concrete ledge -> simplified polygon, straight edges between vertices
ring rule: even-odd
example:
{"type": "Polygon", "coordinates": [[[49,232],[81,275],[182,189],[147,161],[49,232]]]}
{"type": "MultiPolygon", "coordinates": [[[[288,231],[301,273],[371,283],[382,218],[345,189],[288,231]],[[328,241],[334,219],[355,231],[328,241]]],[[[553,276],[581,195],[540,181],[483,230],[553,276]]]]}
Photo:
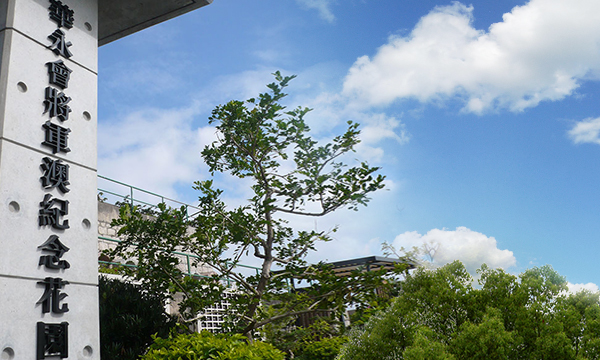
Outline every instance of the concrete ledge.
{"type": "Polygon", "coordinates": [[[99,0],[98,19],[99,23],[98,28],[98,46],[101,46],[141,30],[212,3],[213,0],[99,0]]]}

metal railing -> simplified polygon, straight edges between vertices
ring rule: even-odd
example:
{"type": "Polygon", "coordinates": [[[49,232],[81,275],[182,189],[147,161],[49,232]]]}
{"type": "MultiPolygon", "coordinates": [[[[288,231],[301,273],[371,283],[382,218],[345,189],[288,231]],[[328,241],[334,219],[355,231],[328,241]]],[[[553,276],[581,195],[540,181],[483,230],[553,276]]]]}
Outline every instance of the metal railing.
{"type": "Polygon", "coordinates": [[[120,187],[124,187],[125,194],[120,193],[103,188],[98,187],[98,196],[100,200],[105,195],[111,195],[117,197],[120,202],[131,204],[132,207],[138,205],[147,206],[151,208],[157,208],[157,203],[164,203],[168,205],[176,204],[177,207],[185,207],[187,218],[193,218],[201,209],[195,206],[173,199],[121,182],[101,175],[97,175],[99,179],[105,180],[114,185],[118,185],[120,187]],[[141,199],[139,194],[136,197],[136,192],[143,194],[148,198],[154,198],[158,201],[154,203],[141,199]],[[193,214],[189,214],[191,210],[193,214]]]}

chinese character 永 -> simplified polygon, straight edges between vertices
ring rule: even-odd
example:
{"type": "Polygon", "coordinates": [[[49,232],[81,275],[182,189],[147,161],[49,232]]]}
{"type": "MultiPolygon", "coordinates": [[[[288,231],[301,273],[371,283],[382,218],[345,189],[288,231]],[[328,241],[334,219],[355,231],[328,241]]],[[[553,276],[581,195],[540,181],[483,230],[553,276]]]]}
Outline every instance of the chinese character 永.
{"type": "Polygon", "coordinates": [[[43,294],[36,304],[42,304],[42,313],[49,313],[50,311],[55,314],[61,314],[69,311],[68,304],[60,304],[61,301],[68,296],[66,293],[61,293],[61,288],[70,283],[59,278],[46,277],[43,281],[40,281],[36,284],[44,285],[45,289],[43,294]]]}
{"type": "Polygon", "coordinates": [[[61,55],[66,58],[72,57],[73,55],[68,48],[73,45],[70,41],[66,41],[65,37],[65,33],[62,31],[57,29],[50,35],[47,37],[53,42],[51,46],[50,44],[50,49],[57,55],[61,55]]]}
{"type": "Polygon", "coordinates": [[[68,322],[63,322],[59,324],[53,324],[38,322],[37,325],[37,360],[42,360],[48,357],[53,357],[68,358],[68,322]]]}
{"type": "Polygon", "coordinates": [[[45,141],[41,144],[51,148],[53,153],[63,152],[66,153],[71,151],[68,147],[68,135],[71,130],[67,128],[62,127],[48,121],[42,126],[45,130],[45,141]]]}
{"type": "Polygon", "coordinates": [[[62,89],[66,89],[68,87],[68,83],[70,79],[70,75],[72,72],[64,63],[62,60],[57,60],[59,61],[45,63],[47,67],[48,65],[49,83],[57,86],[62,89]]]}
{"type": "Polygon", "coordinates": [[[43,162],[40,167],[44,173],[40,178],[42,182],[42,186],[46,189],[58,188],[61,193],[66,193],[71,190],[66,187],[70,184],[69,179],[69,165],[62,163],[62,160],[54,160],[48,157],[43,157],[43,162]]]}
{"type": "Polygon", "coordinates": [[[70,249],[60,242],[59,237],[55,235],[51,235],[47,241],[43,244],[37,247],[44,252],[48,252],[53,255],[42,255],[39,260],[39,266],[43,265],[49,269],[68,269],[70,266],[69,262],[60,259],[64,254],[70,250],[70,249]]]}
{"type": "Polygon", "coordinates": [[[65,220],[61,223],[60,221],[62,216],[68,215],[68,207],[69,201],[53,198],[51,194],[46,194],[42,202],[40,202],[40,207],[38,220],[39,226],[45,226],[49,225],[56,229],[60,230],[64,230],[69,228],[69,221],[65,220]]]}

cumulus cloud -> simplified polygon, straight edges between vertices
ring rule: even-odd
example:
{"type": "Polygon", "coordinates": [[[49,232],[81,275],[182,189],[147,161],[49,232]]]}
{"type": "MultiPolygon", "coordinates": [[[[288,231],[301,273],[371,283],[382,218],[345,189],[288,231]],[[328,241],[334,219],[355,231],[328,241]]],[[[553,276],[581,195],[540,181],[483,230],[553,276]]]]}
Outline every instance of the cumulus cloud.
{"type": "Polygon", "coordinates": [[[420,247],[425,243],[430,247],[437,248],[434,256],[434,264],[441,266],[455,260],[459,260],[463,262],[468,271],[472,274],[484,263],[493,268],[509,268],[516,265],[516,260],[512,251],[498,249],[496,238],[487,236],[483,234],[469,229],[465,227],[459,227],[455,230],[439,229],[433,229],[423,235],[415,231],[411,232],[406,232],[397,236],[392,244],[397,248],[403,247],[410,250],[413,246],[420,247]]]}
{"type": "Polygon", "coordinates": [[[589,143],[600,144],[600,117],[598,118],[588,118],[576,123],[573,127],[568,133],[568,135],[572,141],[576,144],[583,143],[589,143]]]}
{"type": "Polygon", "coordinates": [[[599,292],[600,288],[599,290],[599,286],[593,283],[589,283],[583,284],[584,283],[576,284],[575,284],[568,282],[567,285],[570,293],[576,293],[585,290],[595,293],[599,292]]]}
{"type": "Polygon", "coordinates": [[[330,8],[334,0],[295,0],[300,4],[305,7],[311,9],[315,9],[318,11],[319,15],[322,19],[327,21],[331,23],[335,21],[335,17],[330,8]]]}
{"type": "Polygon", "coordinates": [[[99,173],[126,183],[172,197],[177,197],[176,184],[184,184],[189,187],[193,181],[200,179],[202,163],[200,153],[204,146],[214,140],[214,127],[193,127],[193,117],[199,113],[199,106],[195,104],[188,107],[176,109],[162,109],[154,108],[132,112],[120,119],[118,123],[114,121],[100,123],[98,131],[99,145],[99,173]]]}
{"type": "Polygon", "coordinates": [[[502,22],[492,24],[487,31],[475,29],[472,24],[474,7],[455,2],[449,6],[438,7],[422,18],[408,36],[392,36],[372,58],[365,56],[359,57],[347,74],[344,85],[344,94],[361,100],[365,106],[387,105],[398,99],[413,98],[422,102],[441,101],[451,98],[458,98],[464,101],[464,111],[480,114],[495,109],[506,108],[516,112],[538,105],[542,101],[559,100],[574,93],[582,81],[592,78],[597,79],[600,72],[600,2],[593,0],[531,0],[527,4],[513,8],[511,12],[504,14],[502,22]]]}

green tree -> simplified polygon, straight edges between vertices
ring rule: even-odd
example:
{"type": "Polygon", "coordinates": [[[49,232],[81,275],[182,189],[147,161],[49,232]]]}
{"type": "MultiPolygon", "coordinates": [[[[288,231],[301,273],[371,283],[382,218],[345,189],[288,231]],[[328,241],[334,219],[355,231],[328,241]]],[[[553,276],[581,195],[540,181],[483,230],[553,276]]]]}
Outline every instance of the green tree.
{"type": "Polygon", "coordinates": [[[106,360],[134,360],[144,353],[152,341],[152,335],[166,336],[175,325],[175,320],[165,313],[162,296],[144,291],[139,285],[99,276],[99,294],[101,359],[106,360]]]}
{"type": "Polygon", "coordinates": [[[430,270],[422,268],[407,276],[405,281],[399,284],[399,296],[394,299],[391,306],[368,321],[364,330],[351,332],[349,343],[341,350],[340,360],[385,359],[411,359],[432,358],[432,352],[458,359],[599,359],[600,317],[599,294],[586,292],[566,295],[566,280],[548,265],[527,270],[517,277],[509,274],[500,269],[491,269],[484,265],[480,270],[480,288],[471,287],[472,279],[460,262],[453,262],[435,270],[430,270]]]}
{"type": "Polygon", "coordinates": [[[202,156],[211,174],[226,173],[247,183],[252,194],[247,204],[230,209],[221,198],[223,191],[215,188],[212,179],[194,183],[200,192],[199,203],[200,211],[192,221],[186,221],[182,211],[161,206],[155,219],[148,218],[134,208],[124,207],[121,218],[113,224],[122,227],[119,233],[125,238],[113,255],[137,258],[139,267],[135,276],[156,291],[183,293],[182,312],[183,321],[194,321],[197,311],[214,302],[225,289],[222,277],[233,279],[237,285],[235,299],[230,310],[236,317],[229,323],[230,329],[251,338],[254,331],[271,322],[319,309],[340,313],[348,303],[366,301],[373,296],[375,288],[388,286],[391,282],[384,280],[384,271],[372,272],[355,271],[349,276],[340,279],[324,264],[308,266],[304,260],[307,253],[314,250],[316,242],[331,240],[331,232],[311,230],[296,230],[289,226],[284,217],[295,216],[314,218],[323,216],[343,208],[357,210],[359,206],[367,204],[369,194],[384,187],[384,176],[375,174],[379,169],[363,162],[351,168],[340,160],[345,154],[352,153],[359,141],[358,123],[348,122],[346,131],[326,144],[320,144],[309,136],[309,128],[303,119],[310,109],[300,107],[289,110],[279,103],[287,95],[282,91],[294,77],[285,77],[276,71],[275,82],[267,85],[271,91],[245,101],[231,101],[214,109],[208,122],[216,127],[218,141],[204,148],[202,156]],[[217,274],[211,278],[182,279],[177,266],[177,258],[171,254],[175,249],[197,255],[194,265],[204,264],[213,268],[217,274]],[[261,261],[257,275],[245,275],[238,267],[249,255],[261,261]],[[316,285],[301,291],[292,291],[290,280],[295,278],[307,279],[316,285]],[[188,226],[194,229],[193,235],[188,233],[188,226]],[[282,270],[273,273],[274,265],[282,270]]]}

